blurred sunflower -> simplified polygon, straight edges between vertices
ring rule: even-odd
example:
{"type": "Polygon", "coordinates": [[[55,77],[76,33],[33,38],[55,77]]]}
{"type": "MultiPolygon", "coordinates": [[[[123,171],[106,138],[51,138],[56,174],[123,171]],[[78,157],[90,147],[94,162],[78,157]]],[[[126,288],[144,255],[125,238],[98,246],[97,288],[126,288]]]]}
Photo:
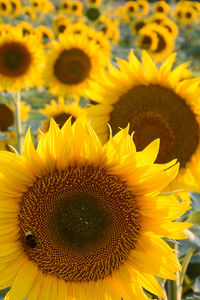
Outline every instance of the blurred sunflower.
{"type": "Polygon", "coordinates": [[[154,32],[157,36],[158,40],[157,46],[153,51],[150,47],[148,51],[147,46],[142,48],[147,49],[149,54],[153,57],[156,62],[160,62],[164,59],[170,55],[174,48],[174,37],[170,34],[168,29],[161,25],[158,25],[154,23],[155,24],[149,24],[144,27],[139,31],[139,35],[138,42],[141,47],[142,45],[143,44],[139,43],[143,38],[143,36],[149,35],[154,32]]]}
{"type": "Polygon", "coordinates": [[[55,35],[59,36],[57,35],[64,33],[66,29],[67,30],[70,27],[71,23],[71,22],[70,18],[64,17],[66,16],[58,15],[53,21],[53,28],[55,35]]]}
{"type": "Polygon", "coordinates": [[[197,21],[197,16],[198,16],[197,12],[194,7],[189,6],[185,6],[183,11],[182,12],[182,16],[181,23],[184,24],[189,24],[197,21]]]}
{"type": "Polygon", "coordinates": [[[175,53],[167,58],[158,70],[153,61],[147,53],[143,50],[142,65],[131,50],[128,61],[117,59],[120,70],[111,65],[109,67],[109,72],[105,71],[99,79],[99,83],[91,85],[91,90],[87,91],[88,98],[100,104],[90,106],[87,110],[88,116],[95,130],[104,143],[108,140],[109,133],[107,123],[111,125],[112,130],[115,135],[119,127],[124,127],[130,124],[130,132],[135,131],[134,138],[137,150],[141,150],[156,138],[160,138],[161,142],[160,150],[156,162],[161,163],[165,163],[170,160],[177,158],[180,163],[180,171],[175,184],[176,190],[179,182],[182,189],[182,182],[188,180],[188,185],[190,182],[190,174],[194,159],[200,161],[200,114],[199,109],[200,101],[199,78],[180,81],[183,72],[186,68],[187,64],[182,64],[171,71],[172,66],[175,61],[175,53]]]}
{"type": "Polygon", "coordinates": [[[6,24],[2,23],[4,24],[0,24],[0,36],[3,36],[1,35],[6,33],[7,34],[13,30],[13,26],[9,25],[10,24],[6,24]]]}
{"type": "Polygon", "coordinates": [[[28,35],[33,34],[35,33],[35,29],[30,23],[25,21],[22,21],[17,25],[17,29],[18,27],[21,31],[23,35],[23,36],[27,36],[28,35]]]}
{"type": "Polygon", "coordinates": [[[94,7],[99,6],[100,6],[102,2],[102,0],[87,0],[87,4],[91,6],[96,6],[94,7]]]}
{"type": "Polygon", "coordinates": [[[179,32],[178,27],[173,21],[168,18],[166,18],[159,24],[161,25],[167,29],[171,35],[175,38],[177,37],[179,32]]]}
{"type": "Polygon", "coordinates": [[[45,47],[49,47],[52,43],[52,42],[54,39],[54,35],[52,31],[49,27],[42,25],[39,26],[35,29],[35,33],[42,42],[45,47]]]}
{"type": "Polygon", "coordinates": [[[135,1],[128,1],[127,3],[126,1],[125,8],[125,13],[131,18],[135,17],[137,15],[138,9],[138,3],[135,1]]]}
{"type": "Polygon", "coordinates": [[[153,5],[153,9],[154,13],[160,13],[167,14],[169,12],[170,8],[166,1],[158,1],[153,5]]]}
{"type": "Polygon", "coordinates": [[[32,8],[27,6],[25,7],[26,6],[22,7],[21,12],[22,14],[28,16],[28,18],[31,20],[29,21],[34,21],[36,20],[36,16],[35,12],[33,12],[32,8]]]}
{"type": "Polygon", "coordinates": [[[42,10],[43,2],[42,0],[30,0],[30,7],[35,11],[41,11],[42,10]]]}
{"type": "Polygon", "coordinates": [[[146,30],[146,28],[144,28],[144,29],[140,35],[139,36],[138,43],[139,47],[143,49],[147,49],[149,51],[155,51],[158,47],[159,40],[157,35],[156,33],[152,31],[146,30]]]}
{"type": "Polygon", "coordinates": [[[6,0],[0,0],[0,15],[8,16],[12,9],[12,7],[10,1],[6,0]]]}
{"type": "Polygon", "coordinates": [[[149,21],[148,20],[143,18],[138,18],[140,19],[136,19],[136,20],[131,22],[130,25],[131,33],[134,34],[138,34],[141,29],[146,25],[147,25],[149,21]]]}
{"type": "Polygon", "coordinates": [[[139,0],[137,1],[138,5],[138,11],[137,15],[140,16],[144,16],[148,14],[149,12],[149,5],[148,1],[144,0],[139,0]]]}
{"type": "MultiPolygon", "coordinates": [[[[0,150],[4,150],[8,151],[10,150],[9,145],[16,145],[17,140],[16,139],[16,132],[10,130],[9,127],[14,126],[15,122],[15,119],[14,110],[12,106],[5,104],[0,104],[0,132],[8,132],[8,136],[9,135],[7,139],[0,140],[0,150]]],[[[27,120],[28,114],[31,108],[23,101],[21,101],[21,119],[24,123],[27,120]]]]}
{"type": "Polygon", "coordinates": [[[157,14],[153,14],[150,18],[149,21],[153,23],[155,23],[159,25],[166,19],[168,19],[168,18],[165,14],[159,13],[155,13],[157,14]]]}
{"type": "Polygon", "coordinates": [[[11,12],[10,10],[9,16],[14,17],[15,17],[19,16],[22,6],[22,4],[20,0],[10,0],[11,8],[11,12]]]}
{"type": "Polygon", "coordinates": [[[83,95],[85,88],[87,88],[90,80],[99,73],[101,69],[105,67],[105,63],[104,51],[92,40],[90,41],[85,34],[71,34],[71,36],[68,33],[59,35],[59,42],[55,42],[52,49],[49,52],[47,59],[47,64],[44,72],[44,76],[51,93],[54,94],[63,96],[66,95],[74,95],[78,93],[79,95],[83,95]]]}
{"type": "Polygon", "coordinates": [[[9,90],[7,91],[20,90],[26,86],[40,85],[42,81],[42,78],[40,78],[44,62],[44,57],[43,48],[36,37],[32,35],[23,36],[21,30],[15,28],[7,34],[2,34],[0,37],[0,88],[9,90]]]}
{"type": "Polygon", "coordinates": [[[99,19],[99,18],[101,14],[101,9],[100,11],[99,7],[93,6],[91,6],[87,8],[85,12],[86,17],[91,21],[93,22],[99,19]]]}
{"type": "Polygon", "coordinates": [[[150,144],[144,151],[136,152],[134,143],[128,133],[128,128],[122,130],[108,141],[103,147],[89,123],[78,120],[71,127],[70,120],[60,129],[52,119],[48,133],[41,137],[36,151],[29,130],[26,136],[23,148],[22,156],[14,153],[0,152],[1,175],[0,180],[0,213],[1,217],[0,228],[0,250],[1,256],[0,267],[1,271],[0,286],[4,288],[10,286],[10,300],[29,298],[33,300],[44,299],[103,299],[147,299],[143,288],[163,298],[165,296],[155,276],[172,279],[176,279],[175,274],[181,267],[172,249],[162,238],[181,239],[187,237],[183,230],[191,225],[186,223],[171,222],[184,213],[190,207],[185,203],[180,203],[170,198],[158,196],[160,190],[173,180],[179,170],[175,160],[163,165],[153,164],[159,149],[158,139],[150,144]]]}
{"type": "Polygon", "coordinates": [[[78,16],[82,15],[83,11],[83,3],[80,1],[76,0],[72,2],[71,9],[70,11],[72,15],[74,15],[78,16]]]}
{"type": "MultiPolygon", "coordinates": [[[[57,103],[55,100],[51,100],[51,104],[46,104],[44,109],[40,109],[40,112],[46,116],[47,116],[54,119],[58,125],[60,129],[61,129],[70,116],[71,118],[72,124],[78,118],[82,118],[86,120],[87,119],[86,110],[79,105],[79,100],[77,100],[71,103],[69,100],[67,102],[63,97],[59,97],[57,103]]],[[[44,120],[46,121],[43,121],[42,127],[40,131],[43,133],[47,132],[49,128],[50,122],[49,120],[44,120]]]]}
{"type": "Polygon", "coordinates": [[[71,9],[72,2],[70,1],[72,0],[62,0],[60,3],[60,8],[61,12],[68,13],[70,13],[71,9]]]}

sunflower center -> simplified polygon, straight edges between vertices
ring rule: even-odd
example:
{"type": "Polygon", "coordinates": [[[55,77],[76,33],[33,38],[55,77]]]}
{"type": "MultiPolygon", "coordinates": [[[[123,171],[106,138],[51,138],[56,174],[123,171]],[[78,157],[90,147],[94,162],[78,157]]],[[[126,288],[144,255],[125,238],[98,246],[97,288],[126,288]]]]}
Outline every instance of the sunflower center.
{"type": "Polygon", "coordinates": [[[113,134],[117,133],[119,126],[123,128],[130,122],[130,132],[135,131],[134,139],[138,150],[141,150],[149,144],[149,143],[159,137],[161,141],[160,151],[156,163],[166,163],[171,160],[177,158],[181,165],[181,167],[184,167],[196,150],[199,143],[199,126],[194,114],[191,109],[181,97],[172,90],[158,85],[150,85],[148,86],[136,86],[120,97],[119,101],[114,104],[114,108],[111,113],[109,122],[112,128],[113,134]]]}
{"type": "Polygon", "coordinates": [[[68,84],[69,85],[82,83],[89,75],[91,67],[91,64],[90,59],[87,54],[85,54],[82,50],[75,48],[73,48],[69,50],[63,50],[55,62],[54,67],[54,74],[57,79],[64,84],[68,84]]]}
{"type": "Polygon", "coordinates": [[[1,3],[1,8],[2,10],[6,10],[7,6],[5,5],[7,4],[1,3]]]}
{"type": "Polygon", "coordinates": [[[75,122],[76,118],[70,114],[68,113],[62,112],[64,113],[61,113],[53,117],[56,122],[59,126],[60,130],[62,128],[65,123],[68,119],[69,117],[73,117],[71,119],[71,123],[73,124],[75,122]]]}
{"type": "Polygon", "coordinates": [[[98,198],[92,195],[85,193],[74,193],[67,198],[63,199],[57,203],[56,208],[53,215],[53,229],[58,235],[58,242],[80,249],[93,246],[93,244],[97,243],[103,236],[108,225],[107,220],[108,218],[103,208],[98,205],[98,198]]]}
{"type": "Polygon", "coordinates": [[[163,12],[164,10],[162,6],[158,6],[157,9],[158,12],[163,12]]]}
{"type": "Polygon", "coordinates": [[[141,28],[143,28],[145,24],[145,22],[141,21],[142,22],[138,22],[135,26],[136,33],[137,32],[139,32],[141,28]]]}
{"type": "Polygon", "coordinates": [[[167,45],[165,40],[162,35],[157,32],[156,32],[158,39],[158,43],[157,47],[154,51],[155,53],[163,51],[165,48],[166,50],[166,47],[167,45]]]}
{"type": "Polygon", "coordinates": [[[88,8],[86,12],[86,15],[89,20],[93,21],[97,20],[100,16],[100,12],[98,8],[96,8],[90,7],[92,8],[88,8]]]}
{"type": "Polygon", "coordinates": [[[151,46],[152,42],[152,41],[151,37],[150,37],[146,35],[144,35],[141,42],[143,48],[149,48],[151,46]]]}
{"type": "Polygon", "coordinates": [[[192,14],[189,12],[186,13],[186,18],[191,18],[192,14]]]}
{"type": "Polygon", "coordinates": [[[65,31],[66,27],[65,25],[59,25],[58,27],[58,31],[61,33],[63,33],[65,31]]]}
{"type": "Polygon", "coordinates": [[[8,128],[14,124],[14,116],[13,112],[8,106],[4,104],[0,104],[0,131],[3,132],[8,131],[8,128]]]}
{"type": "Polygon", "coordinates": [[[5,42],[0,48],[0,74],[10,77],[16,77],[24,75],[29,67],[29,66],[31,62],[31,56],[27,48],[23,45],[17,42],[5,42]]]}
{"type": "Polygon", "coordinates": [[[19,224],[20,230],[20,240],[25,252],[30,260],[34,261],[44,274],[49,274],[68,281],[74,281],[78,282],[102,279],[109,275],[121,265],[127,257],[130,250],[135,248],[135,246],[140,228],[140,217],[134,195],[128,189],[124,182],[120,180],[117,176],[107,174],[105,170],[90,166],[79,168],[71,167],[66,170],[61,172],[55,171],[37,179],[33,186],[28,189],[23,195],[20,202],[19,224]]]}

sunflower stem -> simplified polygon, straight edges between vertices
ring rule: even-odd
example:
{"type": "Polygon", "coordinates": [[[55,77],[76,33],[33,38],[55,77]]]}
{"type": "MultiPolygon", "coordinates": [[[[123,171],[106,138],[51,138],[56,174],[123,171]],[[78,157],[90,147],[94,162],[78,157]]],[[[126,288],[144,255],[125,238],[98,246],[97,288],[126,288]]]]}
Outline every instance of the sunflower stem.
{"type": "Polygon", "coordinates": [[[16,111],[16,125],[17,143],[17,149],[20,154],[21,154],[22,149],[23,137],[23,133],[21,119],[21,93],[20,91],[16,91],[13,96],[15,101],[16,111]]]}
{"type": "Polygon", "coordinates": [[[192,248],[190,248],[186,254],[182,263],[182,269],[180,273],[178,274],[177,279],[177,300],[181,300],[182,299],[182,295],[183,283],[186,271],[189,263],[193,255],[195,250],[192,248]]]}

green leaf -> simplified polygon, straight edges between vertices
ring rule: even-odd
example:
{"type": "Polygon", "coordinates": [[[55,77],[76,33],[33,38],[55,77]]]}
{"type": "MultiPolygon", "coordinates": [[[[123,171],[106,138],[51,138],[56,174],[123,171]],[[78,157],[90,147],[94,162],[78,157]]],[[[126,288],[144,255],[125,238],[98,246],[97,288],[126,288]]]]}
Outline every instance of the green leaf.
{"type": "Polygon", "coordinates": [[[186,222],[192,223],[193,224],[200,225],[200,210],[196,210],[196,211],[191,212],[189,216],[187,217],[186,222]]]}

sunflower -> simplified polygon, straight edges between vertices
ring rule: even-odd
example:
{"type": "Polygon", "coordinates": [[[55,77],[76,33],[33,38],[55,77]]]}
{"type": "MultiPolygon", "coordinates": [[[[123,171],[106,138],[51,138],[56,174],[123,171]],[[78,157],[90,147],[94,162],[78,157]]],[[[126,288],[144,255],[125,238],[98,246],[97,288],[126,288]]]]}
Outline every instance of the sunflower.
{"type": "Polygon", "coordinates": [[[71,24],[71,20],[68,18],[64,16],[60,15],[58,16],[53,21],[53,29],[56,35],[58,36],[58,35],[63,33],[69,28],[71,24]]]}
{"type": "Polygon", "coordinates": [[[13,29],[13,26],[9,25],[11,24],[6,24],[2,23],[4,24],[0,24],[0,35],[1,37],[3,33],[4,35],[6,32],[6,34],[10,33],[13,29]]]}
{"type": "Polygon", "coordinates": [[[137,15],[140,16],[144,16],[148,14],[149,12],[149,5],[148,1],[144,0],[139,0],[137,1],[138,5],[138,11],[137,15]]]}
{"type": "MultiPolygon", "coordinates": [[[[87,119],[86,110],[79,105],[79,99],[71,103],[69,100],[65,101],[63,97],[59,97],[57,103],[55,100],[51,100],[51,104],[46,104],[44,109],[40,109],[40,112],[46,116],[47,116],[54,119],[61,129],[69,117],[72,117],[72,122],[73,122],[78,118],[82,118],[86,120],[87,119]]],[[[50,122],[49,120],[45,120],[40,131],[43,133],[47,132],[49,128],[50,122]]]]}
{"type": "Polygon", "coordinates": [[[88,30],[86,35],[89,41],[93,40],[96,44],[104,53],[102,59],[104,58],[105,59],[105,63],[106,65],[108,61],[110,56],[111,46],[110,42],[109,41],[104,35],[102,32],[98,32],[94,30],[91,26],[89,32],[88,30]]]}
{"type": "Polygon", "coordinates": [[[44,0],[30,0],[30,4],[31,8],[35,11],[42,12],[44,5],[44,0]]]}
{"type": "Polygon", "coordinates": [[[133,1],[128,1],[125,5],[125,11],[127,15],[131,18],[137,15],[138,10],[138,6],[137,2],[133,1]]]}
{"type": "Polygon", "coordinates": [[[70,13],[72,2],[69,0],[62,0],[60,3],[60,10],[65,13],[70,13]]]}
{"type": "Polygon", "coordinates": [[[90,6],[96,6],[94,7],[99,6],[100,6],[102,2],[102,0],[87,0],[87,4],[90,6]]]}
{"type": "Polygon", "coordinates": [[[161,13],[156,13],[152,15],[150,19],[150,22],[155,23],[159,25],[166,19],[168,19],[168,18],[165,14],[161,13]]]}
{"type": "Polygon", "coordinates": [[[111,125],[113,133],[117,133],[118,127],[123,127],[130,123],[130,132],[135,131],[134,138],[136,144],[137,150],[141,150],[151,141],[159,137],[161,141],[160,151],[157,160],[158,163],[164,163],[172,159],[177,158],[181,166],[179,174],[175,182],[173,190],[180,184],[182,189],[188,186],[182,186],[183,181],[191,185],[190,178],[191,168],[196,167],[192,160],[198,160],[200,164],[200,114],[199,109],[200,101],[199,78],[180,81],[183,72],[188,64],[181,64],[172,71],[171,69],[175,60],[175,54],[173,54],[166,59],[158,70],[150,56],[144,50],[142,57],[143,64],[137,59],[132,50],[129,55],[129,61],[117,59],[121,71],[111,65],[109,66],[110,72],[104,71],[103,75],[99,79],[99,83],[91,85],[91,91],[87,90],[88,97],[99,104],[87,107],[88,117],[91,121],[91,123],[103,142],[107,142],[109,133],[107,123],[111,125]]]}
{"type": "Polygon", "coordinates": [[[27,6],[28,7],[22,7],[22,11],[21,9],[22,14],[28,16],[28,17],[30,20],[31,21],[35,21],[36,20],[36,16],[35,12],[33,12],[32,8],[27,6]]]}
{"type": "Polygon", "coordinates": [[[99,19],[99,18],[101,14],[101,12],[99,8],[95,6],[91,6],[87,8],[85,14],[88,19],[93,22],[99,19]]]}
{"type": "Polygon", "coordinates": [[[6,34],[5,33],[0,36],[0,85],[1,89],[6,89],[9,91],[20,90],[27,86],[41,85],[41,79],[40,77],[44,62],[44,57],[43,48],[36,37],[37,36],[29,35],[23,36],[22,31],[16,28],[6,34]]]}
{"type": "Polygon", "coordinates": [[[1,288],[11,286],[10,299],[72,299],[76,300],[87,299],[138,299],[143,300],[147,299],[142,288],[164,298],[164,294],[155,276],[172,279],[176,279],[175,274],[181,267],[172,249],[162,238],[182,239],[187,237],[183,231],[191,224],[172,222],[184,213],[189,207],[187,203],[180,203],[173,199],[157,195],[174,178],[179,170],[175,160],[163,165],[154,164],[159,146],[158,139],[140,152],[136,152],[134,143],[128,133],[128,128],[123,129],[110,139],[103,147],[89,123],[78,120],[71,126],[69,119],[61,129],[52,119],[49,130],[40,140],[35,150],[29,130],[25,138],[22,155],[6,152],[0,152],[1,175],[0,180],[0,217],[0,231],[1,275],[0,282],[1,288]]]}
{"type": "Polygon", "coordinates": [[[10,1],[6,0],[0,0],[0,15],[8,16],[12,9],[12,7],[10,1]]]}
{"type": "Polygon", "coordinates": [[[77,21],[76,23],[72,24],[69,25],[66,29],[65,33],[70,35],[70,34],[74,35],[78,34],[76,35],[86,35],[90,34],[91,31],[94,31],[94,29],[90,26],[86,24],[81,21],[77,21]]]}
{"type": "Polygon", "coordinates": [[[138,18],[140,19],[136,19],[136,20],[131,22],[130,25],[131,33],[134,34],[138,34],[141,29],[146,25],[147,25],[149,21],[148,20],[143,18],[138,18]]]}
{"type": "Polygon", "coordinates": [[[37,35],[42,42],[45,47],[49,47],[51,45],[53,38],[54,40],[54,35],[52,31],[49,27],[41,25],[39,26],[35,29],[36,36],[37,35]]]}
{"type": "MultiPolygon", "coordinates": [[[[161,25],[153,24],[148,24],[139,31],[139,42],[143,37],[144,36],[151,34],[149,33],[154,33],[157,35],[158,41],[157,46],[154,50],[150,48],[149,49],[149,54],[154,58],[156,62],[160,62],[164,59],[170,55],[174,48],[174,39],[172,35],[170,34],[168,29],[161,25]]],[[[142,48],[146,49],[148,48],[144,47],[142,48]]]]}
{"type": "Polygon", "coordinates": [[[158,35],[154,32],[147,29],[146,31],[144,27],[144,29],[140,35],[139,36],[138,43],[139,47],[143,49],[147,49],[149,51],[154,51],[158,48],[158,44],[159,42],[158,35]]]}
{"type": "MultiPolygon", "coordinates": [[[[9,145],[16,145],[17,140],[16,139],[16,134],[15,132],[10,130],[9,127],[13,126],[15,122],[15,118],[14,111],[13,107],[9,105],[1,103],[0,106],[0,132],[7,132],[8,134],[8,138],[6,139],[0,140],[0,150],[4,150],[8,151],[10,150],[9,145]]],[[[21,119],[24,123],[26,121],[28,116],[28,112],[30,111],[30,106],[26,105],[27,104],[23,101],[21,101],[21,119]]]]}
{"type": "Polygon", "coordinates": [[[24,36],[28,35],[33,34],[35,33],[35,29],[30,23],[25,21],[21,21],[17,26],[17,28],[19,28],[22,32],[23,36],[24,36]]]}
{"type": "Polygon", "coordinates": [[[178,27],[173,21],[168,18],[166,18],[159,24],[161,25],[167,29],[171,35],[175,38],[177,37],[179,32],[178,27]]]}
{"type": "Polygon", "coordinates": [[[197,17],[198,15],[196,10],[194,10],[196,9],[190,6],[185,6],[183,11],[183,15],[182,22],[184,24],[189,24],[197,21],[197,17]]]}
{"type": "Polygon", "coordinates": [[[78,1],[73,1],[71,6],[71,10],[70,11],[72,15],[74,15],[78,16],[82,15],[83,11],[83,4],[82,2],[77,0],[78,1]]]}
{"type": "Polygon", "coordinates": [[[167,14],[169,12],[170,8],[166,1],[158,1],[154,4],[153,9],[153,11],[156,13],[160,13],[167,14]]]}
{"type": "Polygon", "coordinates": [[[105,67],[105,63],[104,51],[92,40],[88,40],[87,36],[83,34],[69,34],[67,33],[59,35],[59,41],[54,43],[53,48],[49,52],[47,60],[47,64],[44,73],[45,78],[48,85],[51,93],[54,94],[63,96],[66,95],[74,95],[77,93],[83,96],[85,88],[87,88],[90,80],[99,73],[101,69],[105,67]]]}
{"type": "Polygon", "coordinates": [[[17,17],[20,13],[22,5],[21,1],[19,0],[10,0],[11,8],[11,12],[10,10],[9,16],[13,17],[17,17]]]}

